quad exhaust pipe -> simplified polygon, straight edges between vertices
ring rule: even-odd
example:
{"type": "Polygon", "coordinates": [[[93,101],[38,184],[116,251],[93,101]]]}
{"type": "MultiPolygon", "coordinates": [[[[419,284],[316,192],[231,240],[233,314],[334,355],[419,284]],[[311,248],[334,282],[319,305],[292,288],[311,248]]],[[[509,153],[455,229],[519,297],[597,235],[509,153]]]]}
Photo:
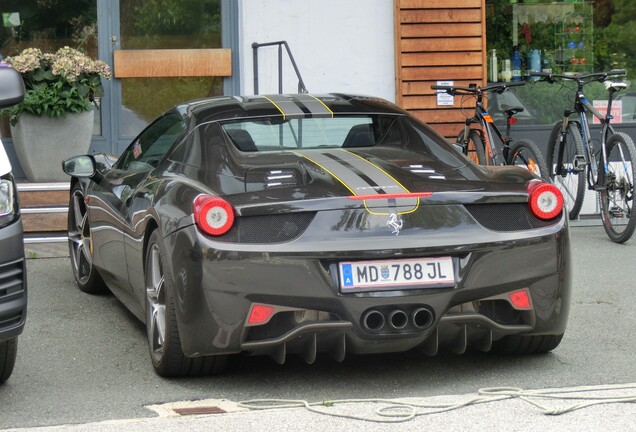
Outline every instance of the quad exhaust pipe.
{"type": "Polygon", "coordinates": [[[392,329],[400,330],[406,327],[408,320],[408,316],[404,311],[400,310],[394,310],[389,313],[389,323],[392,329]]]}
{"type": "Polygon", "coordinates": [[[413,329],[418,330],[422,330],[428,328],[433,324],[434,318],[432,311],[426,307],[419,307],[408,313],[401,309],[394,309],[384,313],[378,310],[372,309],[366,312],[362,318],[362,323],[365,330],[375,332],[382,330],[386,324],[390,330],[403,330],[409,326],[413,329]]]}
{"type": "Polygon", "coordinates": [[[366,330],[375,331],[379,331],[384,327],[385,323],[385,319],[383,314],[376,310],[370,310],[364,314],[363,319],[363,325],[366,330]]]}
{"type": "Polygon", "coordinates": [[[415,327],[419,329],[424,329],[430,327],[433,323],[433,313],[427,308],[422,307],[415,310],[412,315],[412,322],[415,327]]]}

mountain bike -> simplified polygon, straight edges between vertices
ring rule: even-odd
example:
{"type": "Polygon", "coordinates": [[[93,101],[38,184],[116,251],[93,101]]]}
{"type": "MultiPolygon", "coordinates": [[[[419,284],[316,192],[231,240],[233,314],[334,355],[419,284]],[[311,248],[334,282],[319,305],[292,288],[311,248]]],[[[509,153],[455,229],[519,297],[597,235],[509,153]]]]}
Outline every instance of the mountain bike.
{"type": "Polygon", "coordinates": [[[570,219],[575,219],[581,210],[585,193],[585,183],[587,178],[587,188],[597,192],[600,202],[603,225],[608,236],[614,242],[623,243],[631,237],[636,227],[634,180],[636,176],[636,148],[632,140],[627,134],[615,131],[610,124],[612,118],[611,111],[614,94],[628,86],[623,82],[615,82],[608,79],[614,77],[621,78],[626,76],[625,70],[612,70],[608,72],[589,73],[568,75],[564,74],[535,73],[531,76],[537,76],[552,84],[560,80],[570,80],[575,82],[577,86],[574,103],[574,109],[566,109],[561,121],[555,124],[551,133],[547,155],[547,164],[550,170],[550,178],[561,190],[565,200],[570,219]],[[602,115],[589,101],[583,91],[584,86],[593,82],[603,82],[608,92],[607,113],[602,115]],[[601,122],[600,145],[594,148],[587,113],[590,113],[601,122]],[[577,114],[578,119],[570,119],[571,114],[577,114]]]}
{"type": "Polygon", "coordinates": [[[508,83],[497,83],[482,87],[476,84],[469,84],[469,87],[437,85],[430,86],[435,90],[441,90],[453,96],[470,96],[476,99],[474,111],[474,115],[466,118],[464,127],[458,134],[457,143],[462,149],[465,155],[477,163],[483,165],[515,165],[523,167],[543,178],[548,178],[548,170],[544,157],[535,143],[527,139],[521,139],[513,144],[510,135],[511,126],[516,122],[515,114],[522,112],[525,108],[501,105],[502,111],[506,113],[506,133],[502,134],[484,105],[485,94],[495,92],[500,94],[515,86],[524,85],[526,82],[512,82],[508,83]],[[495,137],[499,140],[501,149],[495,144],[495,137]],[[481,128],[472,128],[473,124],[478,124],[481,128]]]}

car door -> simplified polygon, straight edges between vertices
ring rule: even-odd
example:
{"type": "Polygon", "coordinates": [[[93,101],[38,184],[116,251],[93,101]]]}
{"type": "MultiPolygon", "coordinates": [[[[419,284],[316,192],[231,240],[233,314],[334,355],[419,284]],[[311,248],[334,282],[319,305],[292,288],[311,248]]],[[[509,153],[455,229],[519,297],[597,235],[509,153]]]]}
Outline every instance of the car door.
{"type": "Polygon", "coordinates": [[[127,161],[122,166],[129,174],[122,180],[122,202],[121,213],[124,224],[124,254],[126,258],[126,267],[131,289],[143,287],[144,283],[143,265],[144,261],[143,251],[144,237],[148,221],[147,214],[149,207],[154,203],[154,193],[160,182],[151,181],[148,177],[164,158],[166,154],[185,129],[185,122],[181,114],[176,111],[163,116],[150,126],[131,146],[127,161]]]}
{"type": "MultiPolygon", "coordinates": [[[[185,124],[182,115],[177,112],[169,112],[155,121],[142,132],[122,154],[113,167],[104,175],[103,179],[93,190],[91,218],[97,252],[95,258],[96,264],[109,280],[109,286],[119,290],[120,297],[132,296],[131,275],[134,280],[143,276],[140,264],[143,260],[142,254],[143,229],[145,229],[144,217],[151,202],[145,188],[145,183],[148,176],[159,164],[168,150],[185,128],[185,124]]],[[[123,299],[131,309],[142,306],[123,299]]]]}

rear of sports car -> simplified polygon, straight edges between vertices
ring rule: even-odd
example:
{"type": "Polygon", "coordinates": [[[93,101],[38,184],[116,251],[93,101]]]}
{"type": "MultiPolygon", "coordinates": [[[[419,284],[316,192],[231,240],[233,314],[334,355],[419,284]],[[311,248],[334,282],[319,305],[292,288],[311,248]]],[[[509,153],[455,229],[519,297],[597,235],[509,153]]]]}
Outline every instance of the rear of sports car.
{"type": "Polygon", "coordinates": [[[259,153],[229,152],[245,168],[245,192],[224,195],[203,194],[195,200],[193,224],[168,236],[167,241],[178,302],[177,314],[184,353],[189,356],[240,353],[267,355],[282,363],[288,354],[297,354],[311,363],[321,351],[341,361],[347,352],[357,354],[397,352],[418,348],[433,356],[443,347],[459,354],[470,348],[515,353],[547,352],[557,347],[565,330],[569,307],[571,281],[569,231],[558,190],[517,167],[484,169],[473,165],[451,150],[437,150],[431,143],[427,150],[387,145],[371,147],[288,149],[259,153]]]}

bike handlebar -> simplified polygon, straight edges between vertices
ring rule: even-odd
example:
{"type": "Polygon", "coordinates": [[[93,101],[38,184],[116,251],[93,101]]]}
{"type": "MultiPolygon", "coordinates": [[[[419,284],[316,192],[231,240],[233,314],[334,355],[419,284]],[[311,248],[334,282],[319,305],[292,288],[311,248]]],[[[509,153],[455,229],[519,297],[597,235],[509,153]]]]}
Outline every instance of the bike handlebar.
{"type": "Polygon", "coordinates": [[[430,89],[437,90],[442,90],[451,95],[456,95],[485,93],[492,92],[503,93],[511,87],[522,86],[527,83],[520,81],[518,82],[496,83],[482,87],[476,84],[470,84],[470,87],[458,86],[432,85],[430,89]]]}
{"type": "Polygon", "coordinates": [[[625,69],[614,69],[607,72],[596,72],[580,74],[579,73],[571,74],[557,74],[542,72],[535,72],[528,75],[543,78],[549,83],[553,84],[559,79],[563,79],[575,81],[580,84],[585,84],[594,81],[604,82],[608,77],[625,77],[627,74],[625,69]]]}

